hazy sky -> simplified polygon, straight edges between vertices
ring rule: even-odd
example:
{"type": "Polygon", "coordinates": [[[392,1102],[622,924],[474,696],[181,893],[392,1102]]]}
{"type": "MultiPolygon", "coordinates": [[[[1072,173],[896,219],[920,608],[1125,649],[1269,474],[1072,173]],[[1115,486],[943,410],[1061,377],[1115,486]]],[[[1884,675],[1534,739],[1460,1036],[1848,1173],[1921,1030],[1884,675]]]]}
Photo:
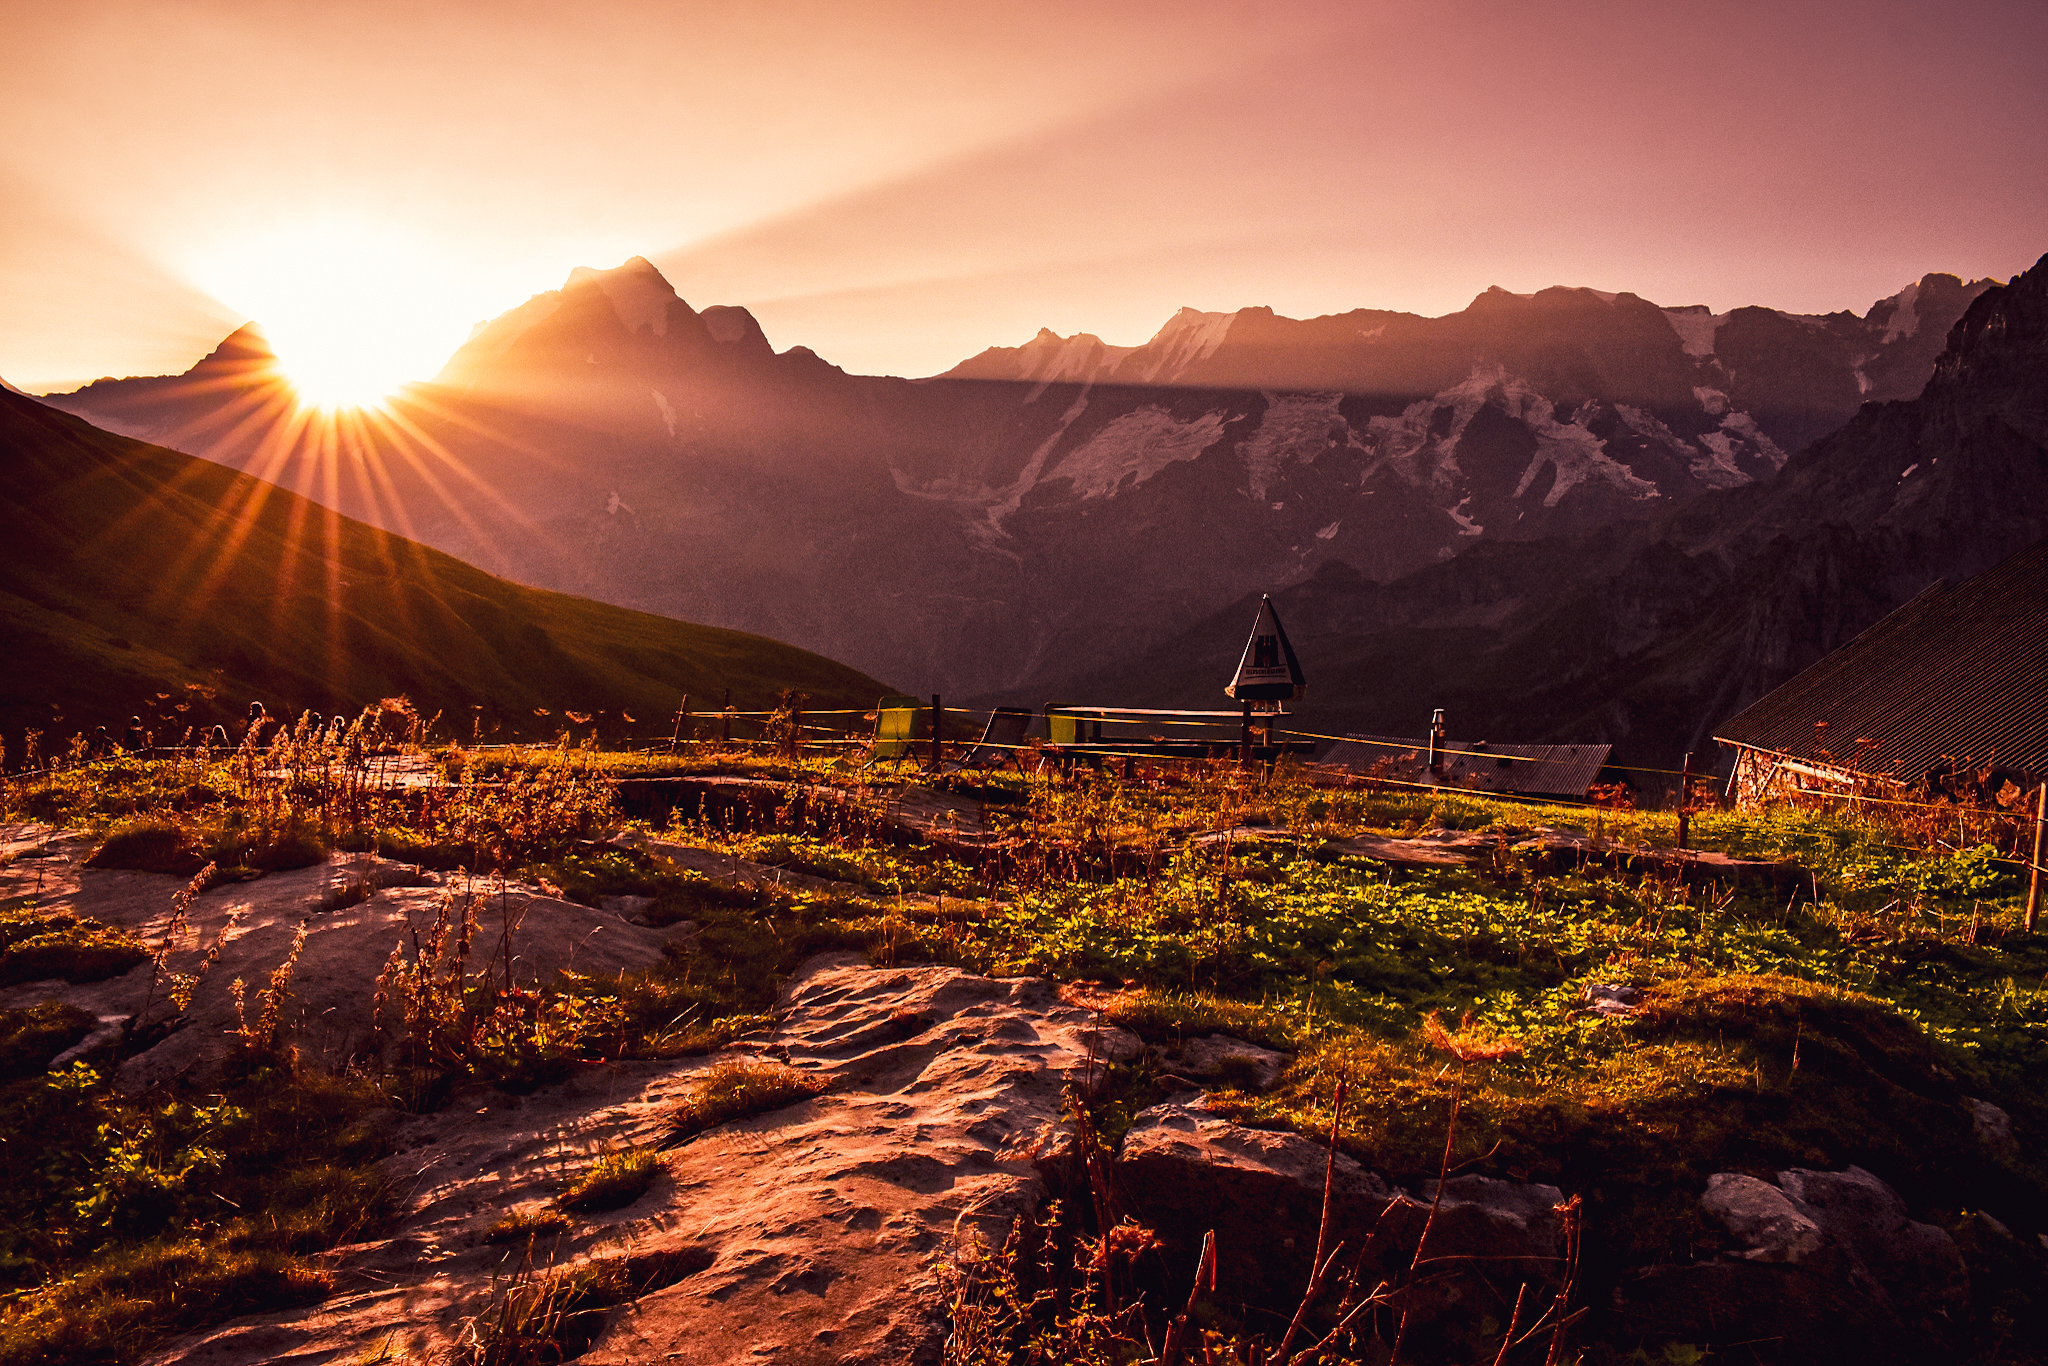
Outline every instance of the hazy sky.
{"type": "Polygon", "coordinates": [[[2048,250],[2048,0],[1713,3],[1285,3],[861,3],[457,3],[452,0],[0,0],[7,76],[0,86],[0,375],[24,387],[183,369],[240,322],[255,317],[280,339],[380,348],[406,373],[430,374],[478,321],[559,284],[571,268],[649,256],[692,304],[745,303],[780,348],[802,343],[851,370],[924,375],[1047,326],[1135,344],[1178,309],[1268,305],[1296,317],[1367,306],[1453,312],[1487,286],[1627,288],[1661,303],[1858,310],[1931,269],[2007,278],[2048,250]]]}

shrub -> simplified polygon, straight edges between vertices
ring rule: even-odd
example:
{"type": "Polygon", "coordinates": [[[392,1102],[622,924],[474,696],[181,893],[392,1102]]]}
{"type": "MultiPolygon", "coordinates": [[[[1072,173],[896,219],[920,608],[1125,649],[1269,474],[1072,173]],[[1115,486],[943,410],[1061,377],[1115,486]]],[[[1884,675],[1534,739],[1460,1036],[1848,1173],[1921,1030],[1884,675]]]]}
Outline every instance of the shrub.
{"type": "Polygon", "coordinates": [[[826,1080],[783,1065],[735,1059],[719,1062],[704,1075],[671,1114],[671,1126],[678,1138],[687,1138],[732,1121],[776,1110],[816,1096],[828,1089],[826,1080]]]}
{"type": "Polygon", "coordinates": [[[241,866],[268,872],[285,871],[316,865],[325,861],[328,855],[327,845],[312,831],[297,827],[272,836],[267,832],[246,832],[232,839],[222,841],[214,850],[213,859],[223,867],[241,866]]]}
{"type": "Polygon", "coordinates": [[[114,829],[85,863],[87,867],[155,872],[189,877],[205,862],[182,829],[169,821],[144,819],[114,829]]]}

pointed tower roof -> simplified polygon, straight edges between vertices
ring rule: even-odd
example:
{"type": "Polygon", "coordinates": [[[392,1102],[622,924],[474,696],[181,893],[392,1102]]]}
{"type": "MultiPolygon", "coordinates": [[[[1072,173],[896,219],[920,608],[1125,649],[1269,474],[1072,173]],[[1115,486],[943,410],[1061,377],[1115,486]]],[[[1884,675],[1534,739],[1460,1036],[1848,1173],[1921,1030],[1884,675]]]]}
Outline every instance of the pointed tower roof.
{"type": "Polygon", "coordinates": [[[1289,700],[1300,696],[1305,689],[1306,680],[1269,596],[1263,596],[1252,631],[1234,677],[1225,690],[1227,696],[1239,700],[1289,700]]]}

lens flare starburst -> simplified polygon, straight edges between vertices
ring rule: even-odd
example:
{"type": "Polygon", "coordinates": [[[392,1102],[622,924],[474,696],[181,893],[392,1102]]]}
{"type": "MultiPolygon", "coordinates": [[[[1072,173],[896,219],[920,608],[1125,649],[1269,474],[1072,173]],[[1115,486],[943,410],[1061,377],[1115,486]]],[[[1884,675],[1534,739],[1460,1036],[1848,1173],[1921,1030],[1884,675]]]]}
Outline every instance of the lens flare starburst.
{"type": "Polygon", "coordinates": [[[255,319],[275,351],[279,368],[303,405],[327,411],[376,407],[407,383],[431,377],[463,338],[460,308],[451,308],[447,283],[429,264],[433,255],[399,229],[347,219],[330,219],[275,228],[223,243],[191,272],[198,284],[255,319]]]}

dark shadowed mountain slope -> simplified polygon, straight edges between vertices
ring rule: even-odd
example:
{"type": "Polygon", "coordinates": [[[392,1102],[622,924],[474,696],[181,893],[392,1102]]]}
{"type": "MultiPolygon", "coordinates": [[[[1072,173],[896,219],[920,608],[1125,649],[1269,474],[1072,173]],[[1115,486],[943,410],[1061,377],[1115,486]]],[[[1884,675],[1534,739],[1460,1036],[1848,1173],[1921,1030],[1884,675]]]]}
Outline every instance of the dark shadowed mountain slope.
{"type": "Polygon", "coordinates": [[[1919,389],[1943,330],[1986,285],[1932,275],[1859,318],[1659,308],[1632,295],[1559,288],[1524,297],[1495,290],[1440,320],[1369,310],[1301,322],[1262,310],[1177,316],[1144,348],[1048,336],[1016,352],[991,352],[930,381],[848,376],[800,347],[778,354],[742,308],[691,309],[644,260],[609,271],[585,271],[480,328],[433,384],[417,386],[326,445],[307,429],[259,338],[241,333],[186,377],[102,382],[51,401],[92,420],[237,467],[521,581],[792,640],[921,691],[986,692],[1095,666],[1181,632],[1246,592],[1305,580],[1333,561],[1387,581],[1487,541],[1572,533],[1774,474],[1788,450],[1849,417],[1861,396],[1906,397],[1919,389]]]}
{"type": "MultiPolygon", "coordinates": [[[[1968,577],[2048,533],[2048,258],[2007,286],[1984,291],[1958,322],[1918,399],[1868,404],[1844,428],[1794,456],[1775,477],[1581,535],[1526,543],[1484,542],[1454,561],[1381,585],[1337,565],[1277,597],[1311,680],[1312,718],[1323,726],[1418,735],[1434,706],[1451,708],[1457,731],[1505,740],[1612,741],[1622,761],[1668,764],[1688,748],[1703,748],[1710,728],[1937,580],[1968,577]]],[[[1210,705],[1222,686],[1207,677],[1239,642],[1256,600],[1249,596],[1192,631],[1119,667],[1076,675],[1053,688],[1065,698],[1210,705]]]]}
{"type": "Polygon", "coordinates": [[[871,706],[882,685],[844,666],[772,640],[675,621],[506,582],[429,548],[332,512],[292,493],[218,465],[102,431],[27,398],[0,393],[0,723],[13,748],[25,726],[59,733],[121,723],[140,710],[161,735],[239,715],[254,697],[277,709],[351,710],[385,696],[407,693],[426,715],[441,710],[467,733],[473,706],[501,737],[555,734],[567,710],[596,714],[605,735],[664,733],[683,692],[705,705],[732,688],[739,706],[762,706],[782,687],[802,688],[822,706],[871,706]]]}

